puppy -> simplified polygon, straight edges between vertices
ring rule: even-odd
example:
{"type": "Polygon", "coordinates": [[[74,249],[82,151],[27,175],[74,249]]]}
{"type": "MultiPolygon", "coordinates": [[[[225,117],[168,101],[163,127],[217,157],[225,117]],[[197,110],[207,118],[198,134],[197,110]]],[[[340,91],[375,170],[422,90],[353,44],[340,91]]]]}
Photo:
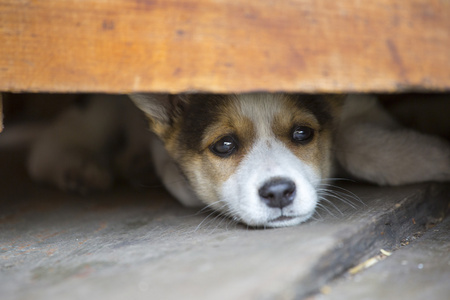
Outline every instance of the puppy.
{"type": "Polygon", "coordinates": [[[400,127],[381,107],[374,97],[365,95],[321,95],[253,93],[249,94],[223,95],[189,94],[185,95],[141,94],[130,95],[134,105],[123,96],[95,96],[86,108],[73,108],[61,116],[37,141],[32,149],[28,165],[30,174],[35,180],[53,183],[65,190],[83,191],[109,188],[116,174],[127,177],[150,157],[157,174],[170,193],[186,206],[206,205],[240,222],[257,227],[279,227],[297,225],[309,219],[313,214],[320,198],[323,185],[334,174],[335,166],[339,165],[349,176],[382,185],[398,185],[424,181],[450,181],[450,146],[446,141],[400,127]]]}

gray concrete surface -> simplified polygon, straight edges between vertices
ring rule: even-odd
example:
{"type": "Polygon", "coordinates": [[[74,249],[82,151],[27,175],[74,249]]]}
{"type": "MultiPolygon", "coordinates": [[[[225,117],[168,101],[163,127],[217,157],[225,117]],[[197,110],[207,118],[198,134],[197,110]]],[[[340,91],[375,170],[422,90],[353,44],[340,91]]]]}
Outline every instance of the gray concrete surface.
{"type": "MultiPolygon", "coordinates": [[[[109,192],[83,197],[64,193],[30,182],[24,173],[24,152],[9,148],[0,152],[0,298],[4,300],[29,299],[235,299],[293,299],[313,295],[333,279],[345,273],[347,269],[375,254],[382,248],[389,250],[398,247],[402,240],[424,231],[426,223],[439,221],[448,205],[450,187],[442,184],[425,184],[394,188],[382,188],[365,185],[344,185],[364,201],[364,205],[354,201],[356,208],[335,200],[333,205],[319,211],[314,220],[296,227],[265,230],[255,230],[209,213],[182,207],[158,186],[141,189],[120,186],[109,192]]],[[[368,287],[367,293],[374,292],[368,287]]]]}

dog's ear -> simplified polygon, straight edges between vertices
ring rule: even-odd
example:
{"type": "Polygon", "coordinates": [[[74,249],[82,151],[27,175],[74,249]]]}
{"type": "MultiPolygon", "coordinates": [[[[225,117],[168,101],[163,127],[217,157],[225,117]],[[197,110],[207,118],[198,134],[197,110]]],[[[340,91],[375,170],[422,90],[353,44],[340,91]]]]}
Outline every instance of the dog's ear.
{"type": "Polygon", "coordinates": [[[180,95],[162,94],[155,93],[153,94],[130,94],[129,96],[139,109],[141,109],[150,120],[152,123],[164,126],[168,126],[172,124],[175,118],[181,115],[184,107],[187,103],[187,97],[179,96],[180,95]]]}

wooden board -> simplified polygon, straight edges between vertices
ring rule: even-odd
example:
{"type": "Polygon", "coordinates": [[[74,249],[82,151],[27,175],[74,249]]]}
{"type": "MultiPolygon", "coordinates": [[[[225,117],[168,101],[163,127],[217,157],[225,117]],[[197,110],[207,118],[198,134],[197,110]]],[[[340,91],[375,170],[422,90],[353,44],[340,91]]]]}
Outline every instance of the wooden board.
{"type": "Polygon", "coordinates": [[[349,300],[372,299],[406,299],[410,300],[429,299],[448,299],[450,294],[449,280],[450,276],[450,265],[448,261],[450,249],[450,217],[447,217],[444,221],[426,232],[422,237],[423,231],[413,235],[406,242],[407,246],[396,251],[387,259],[382,261],[366,271],[361,273],[356,276],[348,277],[344,280],[339,280],[330,285],[328,295],[321,295],[320,300],[349,300]]]}
{"type": "Polygon", "coordinates": [[[0,91],[51,91],[55,92],[94,91],[108,92],[165,91],[176,92],[189,91],[238,92],[255,90],[321,92],[357,91],[450,90],[450,0],[371,1],[347,0],[336,1],[318,0],[245,0],[83,0],[0,0],[0,91]]]}

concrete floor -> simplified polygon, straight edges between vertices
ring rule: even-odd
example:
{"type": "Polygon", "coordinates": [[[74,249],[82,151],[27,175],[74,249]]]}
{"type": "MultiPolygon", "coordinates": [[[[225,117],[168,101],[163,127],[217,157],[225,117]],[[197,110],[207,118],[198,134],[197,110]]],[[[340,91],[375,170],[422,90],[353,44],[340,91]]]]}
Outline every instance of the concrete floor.
{"type": "Polygon", "coordinates": [[[134,188],[119,186],[110,192],[83,197],[62,193],[50,187],[37,185],[29,180],[24,169],[25,151],[9,146],[0,149],[0,299],[109,299],[299,299],[307,297],[314,299],[388,299],[400,298],[411,299],[444,299],[450,294],[450,222],[448,218],[441,224],[426,231],[433,224],[443,220],[450,198],[450,186],[446,184],[424,184],[394,188],[382,188],[366,185],[348,185],[342,186],[359,196],[364,204],[352,200],[356,208],[338,201],[317,213],[314,220],[295,227],[265,230],[255,230],[210,213],[182,207],[160,187],[134,188]],[[348,269],[378,254],[381,248],[394,253],[371,268],[352,276],[346,275],[348,269]]]}

